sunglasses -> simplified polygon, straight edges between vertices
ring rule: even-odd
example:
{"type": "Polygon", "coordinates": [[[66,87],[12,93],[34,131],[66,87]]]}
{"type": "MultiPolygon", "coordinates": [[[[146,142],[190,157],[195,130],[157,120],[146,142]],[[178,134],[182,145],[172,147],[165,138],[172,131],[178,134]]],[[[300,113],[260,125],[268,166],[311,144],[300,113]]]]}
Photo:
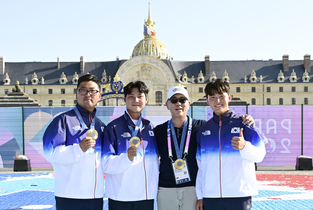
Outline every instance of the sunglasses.
{"type": "Polygon", "coordinates": [[[179,98],[173,97],[174,98],[170,98],[169,101],[174,104],[176,104],[178,101],[183,104],[184,103],[189,99],[182,97],[183,98],[179,98]]]}

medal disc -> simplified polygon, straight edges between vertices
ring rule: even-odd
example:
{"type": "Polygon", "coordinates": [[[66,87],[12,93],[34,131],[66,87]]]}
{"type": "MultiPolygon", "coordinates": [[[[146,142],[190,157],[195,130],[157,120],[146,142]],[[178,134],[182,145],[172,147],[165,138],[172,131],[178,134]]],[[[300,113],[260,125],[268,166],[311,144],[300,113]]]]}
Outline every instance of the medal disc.
{"type": "Polygon", "coordinates": [[[185,161],[182,159],[178,159],[176,160],[174,165],[176,169],[183,169],[185,165],[185,161]]]}
{"type": "Polygon", "coordinates": [[[132,137],[130,140],[130,145],[133,146],[138,147],[140,144],[140,139],[137,137],[132,137]]]}
{"type": "Polygon", "coordinates": [[[98,137],[98,132],[94,129],[89,129],[87,132],[87,136],[93,138],[91,139],[96,140],[98,137]]]}

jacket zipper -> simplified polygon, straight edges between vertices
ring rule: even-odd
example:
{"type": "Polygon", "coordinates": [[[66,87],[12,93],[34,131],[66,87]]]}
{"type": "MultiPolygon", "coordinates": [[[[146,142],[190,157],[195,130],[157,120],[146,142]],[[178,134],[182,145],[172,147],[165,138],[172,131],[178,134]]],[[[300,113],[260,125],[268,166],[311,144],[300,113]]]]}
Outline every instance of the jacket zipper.
{"type": "Polygon", "coordinates": [[[221,116],[219,116],[219,170],[220,186],[220,196],[222,199],[222,177],[221,172],[222,174],[221,167],[221,131],[222,123],[221,116]]]}
{"type": "Polygon", "coordinates": [[[95,194],[96,194],[97,179],[97,168],[96,153],[95,149],[94,147],[94,151],[95,163],[95,179],[94,194],[94,198],[96,198],[95,194]]]}
{"type": "MultiPolygon", "coordinates": [[[[148,200],[147,184],[147,177],[146,173],[145,158],[145,153],[144,149],[143,142],[142,130],[146,129],[144,128],[146,127],[143,127],[141,131],[140,129],[141,147],[142,145],[143,157],[143,164],[144,168],[145,180],[145,188],[146,200],[148,200]]],[[[128,125],[132,126],[134,129],[134,126],[130,124],[128,125]]]]}
{"type": "MultiPolygon", "coordinates": [[[[95,178],[94,193],[94,198],[96,198],[96,195],[95,197],[96,193],[97,179],[97,165],[96,154],[95,145],[94,147],[94,153],[95,167],[95,178]]],[[[89,117],[90,117],[91,124],[93,121],[92,114],[91,112],[89,117]]]]}
{"type": "Polygon", "coordinates": [[[143,142],[142,132],[140,132],[141,138],[141,142],[143,154],[143,162],[145,177],[145,188],[146,196],[146,200],[148,200],[147,185],[147,177],[146,173],[145,160],[145,153],[144,149],[143,142]]]}

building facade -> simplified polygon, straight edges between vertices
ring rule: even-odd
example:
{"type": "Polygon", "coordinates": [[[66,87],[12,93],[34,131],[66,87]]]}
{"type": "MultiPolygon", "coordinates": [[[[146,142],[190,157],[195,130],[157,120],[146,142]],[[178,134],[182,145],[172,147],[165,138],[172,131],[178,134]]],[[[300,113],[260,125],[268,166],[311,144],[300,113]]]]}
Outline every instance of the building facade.
{"type": "MultiPolygon", "coordinates": [[[[181,85],[187,89],[192,103],[197,101],[205,96],[204,89],[206,84],[218,78],[222,78],[230,83],[232,93],[234,97],[239,98],[251,105],[256,106],[299,105],[313,105],[313,72],[312,61],[310,55],[304,55],[304,60],[289,60],[289,55],[283,55],[281,60],[257,60],[235,61],[210,61],[210,56],[206,55],[203,61],[176,61],[170,58],[166,48],[155,36],[155,22],[151,18],[149,5],[148,19],[144,23],[144,38],[134,47],[131,58],[127,60],[118,60],[103,62],[85,62],[82,55],[78,62],[61,62],[59,58],[54,62],[5,62],[5,57],[0,57],[0,96],[4,96],[14,88],[16,82],[18,81],[22,90],[42,106],[74,106],[76,102],[76,89],[78,78],[85,74],[95,74],[101,81],[102,93],[110,92],[110,84],[114,78],[119,79],[125,84],[131,81],[140,80],[144,81],[150,89],[148,105],[160,105],[165,103],[168,91],[172,86],[181,85]]],[[[116,99],[110,99],[99,103],[98,106],[116,106],[116,99]]],[[[117,104],[125,105],[121,98],[117,104]]]]}

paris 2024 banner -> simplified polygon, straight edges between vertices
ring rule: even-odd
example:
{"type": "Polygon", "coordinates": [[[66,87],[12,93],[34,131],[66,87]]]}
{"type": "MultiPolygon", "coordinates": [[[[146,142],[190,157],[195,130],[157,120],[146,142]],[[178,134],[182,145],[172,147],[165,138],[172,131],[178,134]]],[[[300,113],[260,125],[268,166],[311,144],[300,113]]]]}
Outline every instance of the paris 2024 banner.
{"type": "MultiPolygon", "coordinates": [[[[247,107],[231,107],[234,111],[240,115],[248,113],[255,119],[255,126],[264,140],[267,153],[263,161],[257,165],[264,166],[295,166],[297,157],[300,156],[302,151],[304,156],[313,156],[313,107],[303,106],[303,114],[300,106],[291,106],[271,107],[273,106],[257,107],[247,107]],[[301,146],[303,139],[303,147],[301,146]]],[[[43,153],[42,142],[42,137],[46,128],[54,117],[63,112],[73,108],[74,107],[43,107],[39,108],[8,108],[0,108],[0,168],[13,168],[14,160],[16,156],[24,153],[29,159],[33,168],[51,167],[51,164],[45,160],[43,153]]],[[[148,119],[155,125],[162,123],[171,118],[170,113],[165,106],[146,106],[142,113],[143,117],[148,119]]],[[[106,124],[124,113],[125,107],[97,107],[97,116],[106,124]]],[[[208,120],[214,115],[210,107],[189,107],[188,115],[196,119],[208,120]]]]}

